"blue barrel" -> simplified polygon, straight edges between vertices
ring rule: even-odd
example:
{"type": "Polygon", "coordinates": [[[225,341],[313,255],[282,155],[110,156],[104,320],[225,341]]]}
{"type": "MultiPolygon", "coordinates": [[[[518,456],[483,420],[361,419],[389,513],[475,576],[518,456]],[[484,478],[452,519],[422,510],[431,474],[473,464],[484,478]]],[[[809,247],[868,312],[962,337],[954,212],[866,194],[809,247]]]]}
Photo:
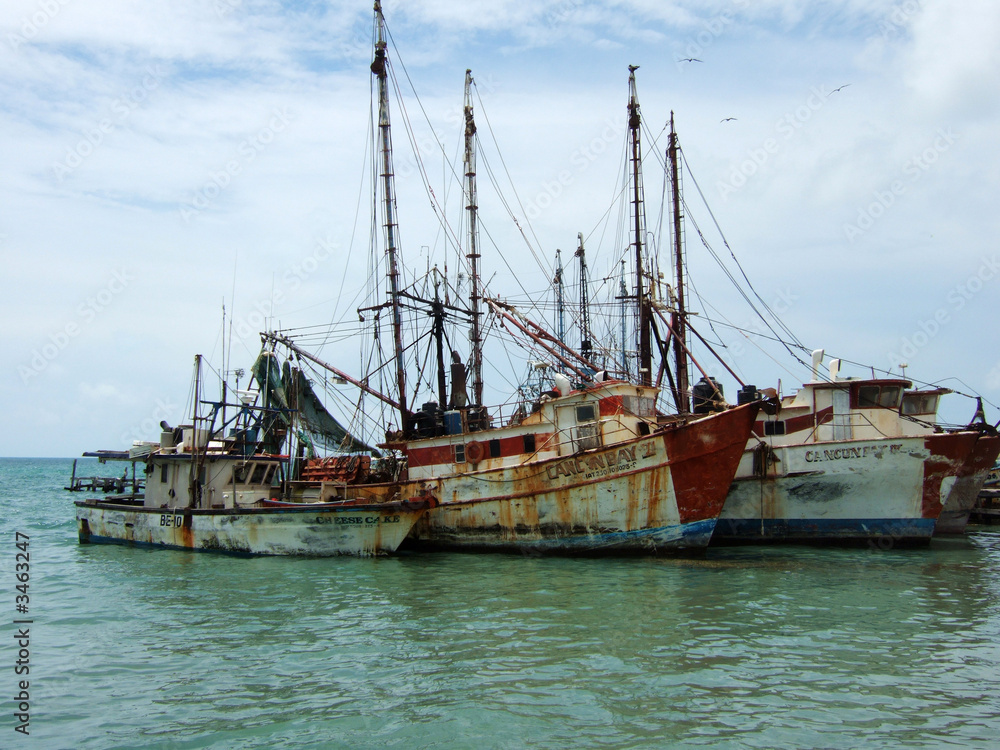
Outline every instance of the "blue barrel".
{"type": "Polygon", "coordinates": [[[462,416],[460,411],[454,410],[444,412],[444,418],[445,434],[450,435],[462,434],[462,416]]]}

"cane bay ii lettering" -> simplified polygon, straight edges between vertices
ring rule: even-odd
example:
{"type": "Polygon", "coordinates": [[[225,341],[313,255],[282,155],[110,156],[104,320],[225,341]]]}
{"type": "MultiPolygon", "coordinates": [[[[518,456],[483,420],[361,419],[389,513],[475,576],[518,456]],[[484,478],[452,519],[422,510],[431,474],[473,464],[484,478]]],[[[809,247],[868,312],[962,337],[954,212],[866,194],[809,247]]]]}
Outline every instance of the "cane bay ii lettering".
{"type": "Polygon", "coordinates": [[[588,480],[634,469],[639,458],[646,459],[655,456],[657,452],[657,441],[649,441],[637,446],[625,447],[561,461],[547,468],[548,479],[554,480],[560,477],[575,477],[588,480]]]}
{"type": "Polygon", "coordinates": [[[840,448],[834,448],[819,450],[807,450],[804,457],[807,463],[842,460],[855,460],[873,457],[881,460],[888,450],[889,455],[894,455],[902,451],[903,446],[899,444],[887,445],[855,446],[840,448]]]}

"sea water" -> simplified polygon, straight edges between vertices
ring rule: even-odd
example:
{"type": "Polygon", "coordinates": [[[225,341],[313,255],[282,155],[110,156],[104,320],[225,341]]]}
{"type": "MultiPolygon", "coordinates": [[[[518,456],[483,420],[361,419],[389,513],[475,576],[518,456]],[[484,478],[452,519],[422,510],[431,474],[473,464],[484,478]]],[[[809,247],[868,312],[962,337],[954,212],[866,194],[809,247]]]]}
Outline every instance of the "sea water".
{"type": "MultiPolygon", "coordinates": [[[[5,624],[0,659],[0,748],[402,748],[883,747],[996,746],[1000,725],[1000,532],[979,528],[958,541],[935,541],[929,549],[813,549],[802,547],[712,549],[700,557],[673,559],[570,559],[507,555],[424,554],[375,559],[240,558],[217,554],[78,544],[68,459],[0,459],[0,621],[5,624]],[[28,611],[15,610],[18,596],[16,532],[29,538],[28,611]],[[27,725],[15,716],[27,704],[27,725]]],[[[114,474],[113,468],[82,462],[77,474],[114,474]]]]}

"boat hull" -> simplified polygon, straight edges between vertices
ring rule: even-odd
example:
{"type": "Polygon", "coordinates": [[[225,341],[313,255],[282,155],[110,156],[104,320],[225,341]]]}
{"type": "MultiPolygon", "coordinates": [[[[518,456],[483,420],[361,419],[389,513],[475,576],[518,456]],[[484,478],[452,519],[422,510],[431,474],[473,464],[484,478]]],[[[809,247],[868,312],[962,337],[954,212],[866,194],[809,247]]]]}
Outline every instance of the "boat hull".
{"type": "Polygon", "coordinates": [[[397,505],[390,507],[366,506],[331,508],[285,507],[218,510],[155,509],[99,502],[77,502],[77,522],[80,543],[108,543],[256,555],[336,556],[341,555],[371,556],[394,553],[425,509],[413,509],[397,505]]]}
{"type": "Polygon", "coordinates": [[[423,482],[423,490],[432,493],[438,502],[417,524],[407,544],[421,548],[574,555],[625,554],[657,555],[703,550],[708,544],[757,412],[756,405],[748,405],[623,443],[548,460],[486,470],[435,480],[433,489],[423,482]]]}
{"type": "Polygon", "coordinates": [[[944,507],[935,527],[935,535],[954,535],[963,534],[970,516],[990,470],[1000,454],[1000,436],[985,434],[976,434],[975,446],[970,453],[950,491],[944,507]]]}
{"type": "Polygon", "coordinates": [[[936,522],[975,443],[974,434],[964,433],[871,440],[807,443],[763,449],[756,439],[748,447],[713,534],[712,545],[767,542],[852,544],[871,542],[881,546],[927,544],[935,530],[936,522]],[[767,451],[771,451],[766,472],[761,468],[767,451]]]}

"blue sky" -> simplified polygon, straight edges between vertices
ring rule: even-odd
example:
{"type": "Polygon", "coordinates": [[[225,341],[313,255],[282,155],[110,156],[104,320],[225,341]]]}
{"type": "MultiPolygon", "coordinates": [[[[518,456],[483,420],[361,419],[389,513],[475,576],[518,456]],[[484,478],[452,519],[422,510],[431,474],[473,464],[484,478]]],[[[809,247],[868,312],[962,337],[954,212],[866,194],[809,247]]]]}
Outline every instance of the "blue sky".
{"type": "MultiPolygon", "coordinates": [[[[633,0],[445,3],[439,0],[386,1],[383,8],[401,59],[448,154],[456,153],[464,71],[472,67],[481,99],[480,136],[488,119],[529,219],[543,263],[552,264],[556,247],[569,257],[583,231],[597,272],[607,273],[614,251],[602,222],[619,178],[629,64],[639,65],[638,86],[647,129],[657,135],[673,109],[687,160],[718,221],[757,289],[806,345],[882,369],[908,362],[907,375],[1000,402],[1000,350],[996,325],[1000,270],[997,217],[1000,6],[989,2],[724,0],[713,2],[633,0]]],[[[183,420],[195,352],[220,366],[222,305],[242,328],[255,331],[265,313],[284,326],[327,322],[353,310],[366,270],[365,221],[355,224],[369,115],[371,10],[369,2],[7,0],[0,11],[0,245],[7,283],[0,306],[5,365],[0,375],[8,427],[0,438],[0,456],[70,455],[156,437],[158,419],[183,420]]],[[[409,258],[425,264],[442,241],[396,121],[401,232],[409,258]]],[[[483,222],[526,289],[544,289],[552,268],[540,269],[481,178],[483,222]]],[[[752,322],[688,227],[689,269],[699,295],[735,324],[752,322]]],[[[748,348],[730,356],[746,381],[790,389],[807,377],[802,370],[748,348]]],[[[405,91],[407,108],[431,178],[446,171],[415,100],[405,91]]],[[[488,256],[483,257],[495,294],[520,294],[505,264],[488,256]]],[[[250,364],[259,344],[252,334],[234,341],[233,366],[250,364]]],[[[951,395],[943,415],[955,422],[971,418],[973,402],[951,395]]],[[[722,247],[688,180],[692,217],[722,247]]],[[[461,203],[442,181],[436,188],[450,211],[461,203]]],[[[647,196],[658,198],[657,168],[649,161],[647,196]]]]}

